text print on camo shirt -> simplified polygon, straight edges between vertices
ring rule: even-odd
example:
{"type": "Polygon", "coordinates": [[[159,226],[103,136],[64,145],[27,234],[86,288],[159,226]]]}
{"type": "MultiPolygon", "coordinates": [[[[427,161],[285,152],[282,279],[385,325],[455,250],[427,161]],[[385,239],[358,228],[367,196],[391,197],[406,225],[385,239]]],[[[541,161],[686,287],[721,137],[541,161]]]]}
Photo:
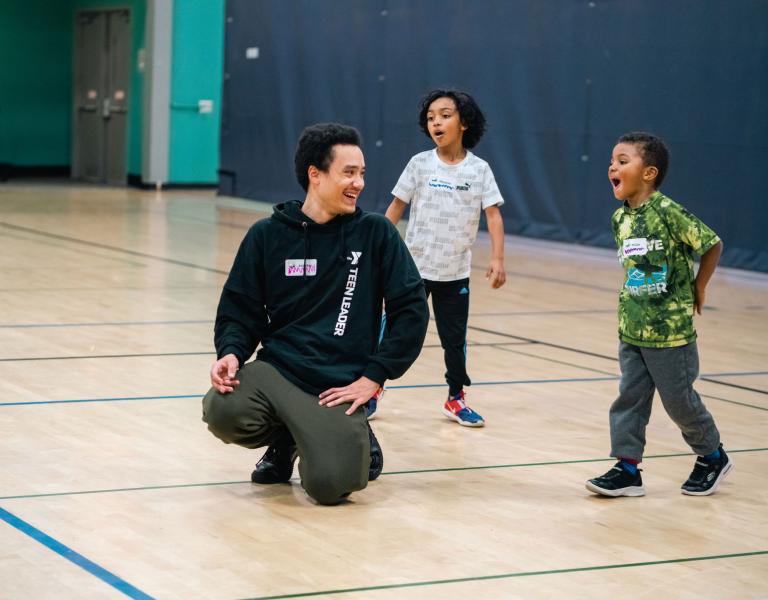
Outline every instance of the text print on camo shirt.
{"type": "Polygon", "coordinates": [[[317,224],[301,211],[301,202],[293,201],[275,206],[272,216],[253,225],[241,244],[222,294],[216,319],[215,342],[219,357],[233,352],[242,366],[260,344],[258,359],[272,364],[283,376],[308,393],[317,394],[332,387],[347,385],[363,375],[378,383],[400,377],[419,355],[427,327],[428,315],[423,282],[407,249],[395,227],[382,215],[365,213],[358,208],[354,214],[339,216],[324,224],[317,224]],[[382,298],[386,301],[388,325],[387,334],[379,345],[382,298]]]}
{"type": "Polygon", "coordinates": [[[613,213],[612,226],[618,250],[618,258],[626,272],[626,279],[620,293],[618,314],[619,320],[619,336],[622,341],[638,346],[651,347],[672,347],[685,345],[697,339],[693,321],[694,299],[693,253],[702,254],[721,241],[714,231],[680,205],[657,191],[640,207],[633,209],[626,204],[613,213]]]}

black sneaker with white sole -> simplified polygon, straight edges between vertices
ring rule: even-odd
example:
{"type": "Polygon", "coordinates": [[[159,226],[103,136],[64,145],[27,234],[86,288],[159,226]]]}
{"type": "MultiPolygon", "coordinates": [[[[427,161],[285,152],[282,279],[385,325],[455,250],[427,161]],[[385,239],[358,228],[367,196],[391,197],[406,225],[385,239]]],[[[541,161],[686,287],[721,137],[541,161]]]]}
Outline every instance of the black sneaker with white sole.
{"type": "Polygon", "coordinates": [[[621,462],[618,462],[607,472],[602,476],[586,481],[586,488],[590,491],[601,495],[613,497],[626,496],[641,496],[645,495],[640,468],[635,475],[621,467],[621,462]]]}
{"type": "Polygon", "coordinates": [[[261,484],[268,484],[285,483],[289,481],[292,475],[294,464],[297,457],[297,449],[295,440],[287,429],[278,435],[257,464],[251,475],[251,482],[261,484]]]}
{"type": "Polygon", "coordinates": [[[379,477],[383,469],[384,460],[383,459],[383,452],[380,445],[371,428],[370,423],[367,424],[370,444],[370,456],[369,481],[373,481],[379,477]]]}
{"type": "Polygon", "coordinates": [[[700,496],[713,494],[719,485],[732,468],[733,463],[725,452],[721,444],[719,447],[720,453],[720,457],[712,461],[707,461],[702,456],[697,457],[694,467],[689,477],[681,487],[682,494],[700,496]]]}

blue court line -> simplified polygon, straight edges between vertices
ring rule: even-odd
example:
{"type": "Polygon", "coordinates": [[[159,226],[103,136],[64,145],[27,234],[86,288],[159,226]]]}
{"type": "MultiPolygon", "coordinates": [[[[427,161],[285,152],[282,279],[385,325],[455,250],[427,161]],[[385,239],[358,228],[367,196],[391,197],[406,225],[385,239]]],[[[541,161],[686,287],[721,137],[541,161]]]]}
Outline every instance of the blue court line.
{"type": "Polygon", "coordinates": [[[86,571],[100,579],[118,591],[133,599],[144,600],[153,600],[153,597],[147,594],[68,547],[47,535],[27,522],[0,507],[0,518],[10,525],[86,571]]]}
{"type": "MultiPolygon", "coordinates": [[[[124,397],[115,397],[32,401],[12,402],[0,402],[0,406],[15,406],[75,403],[90,403],[124,401],[135,401],[195,398],[200,398],[204,395],[204,391],[194,394],[124,397]]],[[[566,378],[558,379],[541,379],[474,382],[472,386],[516,385],[550,383],[588,382],[611,381],[619,380],[620,376],[607,376],[603,377],[566,378]]],[[[447,383],[439,383],[400,385],[387,386],[387,390],[404,389],[436,388],[446,387],[447,383]]],[[[756,372],[737,372],[704,374],[700,377],[729,376],[742,376],[767,375],[768,371],[760,371],[756,372]]]]}
{"type": "Polygon", "coordinates": [[[180,395],[148,396],[126,397],[99,398],[81,399],[70,399],[56,400],[36,401],[14,402],[0,403],[0,406],[17,406],[28,405],[51,404],[91,403],[104,402],[136,401],[151,400],[179,399],[190,398],[202,398],[205,393],[196,393],[198,394],[180,395]]]}
{"type": "MultiPolygon", "coordinates": [[[[202,398],[204,392],[196,394],[186,395],[152,396],[126,397],[103,398],[75,399],[13,402],[0,402],[0,406],[43,405],[48,404],[85,403],[124,401],[155,400],[190,398],[202,398]]],[[[475,382],[472,386],[505,385],[549,383],[603,381],[618,380],[619,376],[609,376],[607,377],[554,379],[517,380],[485,382],[475,382]]],[[[429,388],[446,387],[447,383],[442,383],[387,386],[387,389],[406,389],[429,388]]]]}

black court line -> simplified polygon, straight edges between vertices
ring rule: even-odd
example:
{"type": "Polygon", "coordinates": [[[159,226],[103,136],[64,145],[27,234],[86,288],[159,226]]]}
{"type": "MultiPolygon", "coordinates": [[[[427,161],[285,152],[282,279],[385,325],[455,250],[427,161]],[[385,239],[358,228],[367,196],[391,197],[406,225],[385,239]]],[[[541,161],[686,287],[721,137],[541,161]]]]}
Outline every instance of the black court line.
{"type": "MultiPolygon", "coordinates": [[[[125,358],[157,357],[162,356],[182,356],[216,354],[214,350],[207,351],[187,352],[151,353],[118,354],[96,355],[58,356],[32,357],[14,357],[0,358],[0,362],[18,362],[41,361],[64,360],[102,359],[125,358]]],[[[501,347],[507,345],[526,345],[530,342],[509,342],[507,343],[472,343],[468,345],[471,347],[494,346],[501,347]]],[[[441,348],[440,344],[426,344],[422,348],[441,348]]],[[[188,323],[198,323],[193,320],[188,323]]]]}
{"type": "Polygon", "coordinates": [[[605,355],[567,346],[552,343],[525,337],[519,336],[485,328],[469,325],[468,328],[470,330],[493,334],[499,336],[524,341],[533,344],[556,348],[564,350],[605,359],[617,362],[618,357],[605,355]]]}
{"type": "Polygon", "coordinates": [[[33,323],[11,324],[0,324],[0,329],[31,328],[60,328],[83,327],[123,326],[145,326],[168,325],[195,324],[210,324],[214,323],[214,319],[206,319],[204,320],[181,320],[159,321],[140,321],[118,322],[91,322],[69,323],[33,323]]]}
{"type": "Polygon", "coordinates": [[[765,395],[768,395],[768,390],[764,390],[762,389],[745,386],[723,381],[717,380],[706,376],[702,376],[698,379],[705,381],[716,384],[735,388],[753,392],[765,395]]]}
{"type": "MultiPolygon", "coordinates": [[[[618,363],[618,357],[605,355],[567,346],[510,334],[470,325],[466,329],[494,334],[498,336],[521,340],[534,344],[555,348],[608,360],[618,363]]],[[[702,375],[698,379],[708,382],[768,395],[768,391],[757,388],[747,387],[718,380],[711,378],[714,376],[706,376],[702,375]]],[[[729,374],[723,373],[719,376],[725,376],[729,374]]],[[[753,374],[766,374],[762,372],[753,374]]]]}
{"type": "MultiPolygon", "coordinates": [[[[467,347],[471,348],[482,347],[487,347],[502,348],[505,346],[525,345],[526,346],[531,344],[523,341],[519,342],[503,342],[499,343],[489,342],[474,342],[467,340],[467,347]]],[[[421,347],[424,348],[433,349],[438,348],[442,348],[441,344],[425,344],[421,347]]]]}
{"type": "Polygon", "coordinates": [[[252,213],[248,210],[225,207],[217,207],[220,208],[227,208],[230,210],[243,210],[243,213],[253,214],[255,219],[247,223],[238,223],[230,221],[223,221],[206,219],[170,212],[165,212],[161,210],[152,210],[146,212],[149,214],[154,214],[167,217],[172,221],[183,222],[188,222],[210,226],[214,228],[222,227],[247,231],[254,224],[258,221],[271,216],[274,211],[254,210],[252,213]]]}
{"type": "Polygon", "coordinates": [[[209,272],[226,275],[230,272],[223,270],[160,256],[158,256],[114,246],[88,241],[73,237],[60,235],[15,225],[8,223],[0,222],[0,226],[19,231],[23,231],[51,239],[55,239],[83,245],[91,247],[104,249],[133,256],[156,260],[171,264],[197,269],[209,272]]]}
{"type": "Polygon", "coordinates": [[[318,591],[276,595],[251,597],[243,600],[279,600],[293,598],[299,598],[381,590],[410,588],[471,582],[498,580],[524,577],[554,575],[570,573],[589,572],[618,569],[634,568],[663,565],[678,564],[701,561],[707,561],[767,555],[768,550],[758,550],[754,551],[706,556],[685,557],[661,560],[601,565],[534,571],[523,571],[504,573],[492,575],[484,575],[425,581],[416,581],[403,583],[351,588],[331,589],[318,591]]]}
{"type": "Polygon", "coordinates": [[[595,309],[573,310],[550,310],[528,311],[487,312],[481,313],[470,313],[470,317],[508,316],[530,316],[553,315],[572,315],[595,314],[616,314],[616,308],[611,309],[595,309]]]}
{"type": "MultiPolygon", "coordinates": [[[[61,287],[45,288],[41,287],[19,288],[0,288],[0,293],[16,293],[21,292],[40,293],[44,292],[51,293],[74,292],[96,292],[101,293],[115,291],[155,291],[159,290],[168,291],[181,291],[183,290],[192,291],[214,289],[221,289],[221,286],[217,284],[195,284],[191,285],[159,285],[155,286],[151,285],[141,286],[110,286],[88,287],[84,286],[76,287],[61,287]]],[[[112,267],[107,269],[114,271],[112,267]]]]}
{"type": "MultiPolygon", "coordinates": [[[[210,482],[117,488],[63,492],[58,492],[5,496],[0,496],[0,500],[14,500],[64,496],[86,495],[143,491],[157,491],[189,488],[252,484],[251,480],[237,480],[239,481],[210,482]]],[[[607,462],[616,462],[614,457],[603,457],[601,458],[577,459],[561,461],[547,461],[491,465],[481,465],[462,467],[453,467],[391,471],[383,471],[382,475],[392,476],[399,475],[414,475],[430,473],[444,473],[470,471],[525,468],[607,462]]],[[[650,455],[644,456],[644,462],[653,459],[693,457],[697,455],[689,453],[677,453],[650,455]]],[[[728,454],[763,452],[768,451],[768,447],[763,448],[728,449],[728,454]]]]}
{"type": "MultiPolygon", "coordinates": [[[[593,284],[585,283],[578,281],[519,272],[506,270],[505,272],[507,276],[511,276],[538,280],[548,282],[594,290],[612,292],[614,293],[618,291],[618,287],[610,287],[593,284]]],[[[486,272],[486,268],[473,264],[470,268],[473,270],[486,272]]]]}
{"type": "MultiPolygon", "coordinates": [[[[499,350],[543,360],[543,361],[558,364],[572,367],[587,371],[594,372],[606,375],[615,375],[615,373],[599,369],[588,367],[574,363],[563,361],[526,352],[506,347],[509,345],[517,345],[515,344],[498,344],[497,346],[499,350]]],[[[526,343],[519,343],[520,346],[526,343]]]]}
{"type": "Polygon", "coordinates": [[[59,360],[77,360],[92,359],[115,358],[137,358],[146,357],[179,356],[206,355],[216,355],[215,351],[186,352],[156,353],[123,354],[111,355],[98,355],[66,356],[34,357],[0,358],[0,362],[46,361],[59,360]]]}
{"type": "Polygon", "coordinates": [[[701,397],[715,400],[731,404],[752,408],[764,411],[768,411],[768,407],[756,405],[744,402],[728,399],[717,396],[700,393],[701,397]]]}
{"type": "MultiPolygon", "coordinates": [[[[112,263],[117,263],[122,267],[126,266],[143,268],[147,266],[145,263],[137,262],[124,257],[110,256],[93,252],[87,252],[83,250],[76,250],[64,243],[54,244],[48,243],[48,249],[54,246],[60,248],[64,248],[78,254],[98,257],[112,263]]],[[[31,238],[17,235],[11,235],[6,232],[0,235],[33,244],[39,244],[39,240],[35,240],[31,238]]],[[[5,272],[16,270],[23,271],[29,270],[29,267],[10,267],[1,269],[5,272]]],[[[103,267],[99,267],[98,270],[114,269],[116,267],[104,265],[103,267]]],[[[35,271],[41,271],[40,267],[35,267],[35,271]]],[[[45,269],[53,269],[53,267],[42,267],[45,269]]],[[[9,224],[4,224],[10,227],[17,227],[9,224]]],[[[34,235],[41,235],[38,231],[34,235]]],[[[90,270],[95,268],[89,265],[90,270]]]]}

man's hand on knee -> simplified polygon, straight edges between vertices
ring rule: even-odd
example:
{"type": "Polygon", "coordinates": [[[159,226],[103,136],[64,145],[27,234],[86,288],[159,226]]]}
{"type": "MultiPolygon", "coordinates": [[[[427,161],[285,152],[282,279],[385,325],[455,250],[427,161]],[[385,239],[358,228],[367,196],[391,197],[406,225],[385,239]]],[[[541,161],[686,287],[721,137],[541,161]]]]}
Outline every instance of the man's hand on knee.
{"type": "Polygon", "coordinates": [[[227,354],[218,360],[212,365],[210,373],[211,382],[213,387],[222,394],[232,392],[240,382],[235,378],[239,365],[237,357],[233,354],[227,354]]]}
{"type": "Polygon", "coordinates": [[[375,395],[381,385],[363,376],[354,382],[344,387],[331,388],[323,392],[319,395],[320,399],[319,404],[325,406],[331,407],[346,403],[351,403],[352,405],[345,413],[349,416],[356,411],[358,407],[366,403],[375,395]]]}

